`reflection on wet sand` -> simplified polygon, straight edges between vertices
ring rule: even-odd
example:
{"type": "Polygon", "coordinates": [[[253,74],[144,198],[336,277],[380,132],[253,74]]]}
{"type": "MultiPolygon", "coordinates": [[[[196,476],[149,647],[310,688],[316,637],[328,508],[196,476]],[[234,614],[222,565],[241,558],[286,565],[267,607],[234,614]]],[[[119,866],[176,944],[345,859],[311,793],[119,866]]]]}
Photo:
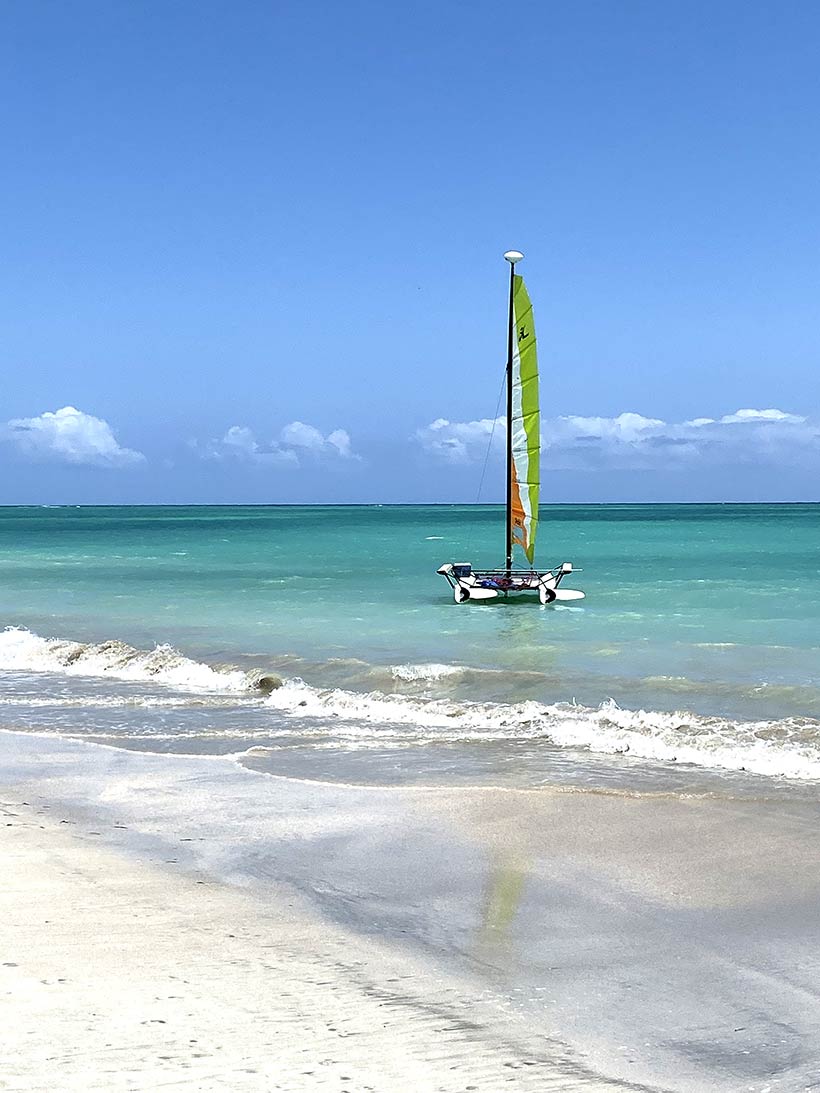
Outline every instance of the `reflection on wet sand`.
{"type": "Polygon", "coordinates": [[[760,808],[760,801],[544,790],[540,791],[478,791],[455,795],[419,795],[417,807],[432,810],[464,846],[480,847],[484,856],[483,883],[477,898],[463,887],[460,896],[476,900],[476,927],[468,956],[488,970],[495,984],[506,983],[517,1005],[537,1009],[548,1026],[554,1023],[605,1053],[610,1072],[644,1078],[676,1074],[681,1083],[671,1088],[759,1089],[755,1082],[780,1077],[780,1088],[800,1090],[818,1062],[816,1045],[820,1040],[820,931],[816,911],[820,903],[820,805],[803,802],[760,808]],[[623,1053],[641,1057],[623,1070],[623,1053]]]}
{"type": "Polygon", "coordinates": [[[810,1088],[820,1065],[820,949],[819,804],[806,798],[762,800],[561,790],[437,789],[343,786],[256,775],[217,758],[156,756],[22,734],[4,734],[3,773],[9,784],[35,786],[40,800],[59,801],[63,814],[119,841],[131,852],[151,854],[261,892],[299,891],[328,917],[372,947],[398,944],[424,962],[437,983],[453,974],[467,983],[475,1004],[514,1018],[530,1037],[593,1071],[634,1087],[684,1091],[799,1090],[810,1088]]]}

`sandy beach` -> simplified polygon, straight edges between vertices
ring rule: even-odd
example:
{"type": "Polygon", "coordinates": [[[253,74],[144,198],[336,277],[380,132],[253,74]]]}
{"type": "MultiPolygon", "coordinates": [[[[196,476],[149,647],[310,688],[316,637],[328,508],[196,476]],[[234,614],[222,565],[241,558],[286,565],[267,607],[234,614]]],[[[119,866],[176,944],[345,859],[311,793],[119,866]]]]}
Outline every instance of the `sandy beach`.
{"type": "Polygon", "coordinates": [[[253,774],[222,760],[144,755],[24,733],[3,733],[2,1044],[4,1089],[458,1090],[533,1089],[806,1090],[820,1081],[817,807],[803,801],[758,801],[599,793],[397,790],[322,785],[253,774]]]}
{"type": "Polygon", "coordinates": [[[590,1072],[562,1045],[531,1034],[526,1022],[504,1012],[490,990],[479,994],[454,974],[438,974],[428,965],[371,937],[366,942],[310,912],[297,894],[240,891],[171,857],[161,846],[129,839],[135,832],[106,818],[95,826],[83,810],[69,810],[27,791],[4,789],[2,808],[4,881],[0,898],[5,926],[2,967],[3,1014],[0,1053],[8,1061],[0,1078],[0,1088],[11,1090],[101,1089],[362,1090],[566,1089],[623,1088],[590,1072]],[[118,834],[139,852],[128,855],[106,847],[118,834]]]}
{"type": "Polygon", "coordinates": [[[213,881],[158,865],[130,861],[99,846],[88,827],[43,818],[42,811],[18,801],[3,804],[3,863],[2,1055],[5,1060],[0,1087],[9,1090],[118,1089],[345,1090],[426,1089],[587,1089],[585,1076],[544,1056],[544,1047],[452,980],[438,980],[425,969],[374,944],[358,946],[342,932],[292,909],[285,900],[263,902],[213,881]]]}

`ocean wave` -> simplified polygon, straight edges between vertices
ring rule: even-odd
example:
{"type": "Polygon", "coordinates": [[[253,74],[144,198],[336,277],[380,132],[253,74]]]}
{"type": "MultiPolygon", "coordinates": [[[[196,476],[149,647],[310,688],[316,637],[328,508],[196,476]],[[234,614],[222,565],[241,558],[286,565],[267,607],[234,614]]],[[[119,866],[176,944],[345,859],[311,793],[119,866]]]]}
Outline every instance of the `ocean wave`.
{"type": "Polygon", "coordinates": [[[752,722],[692,714],[623,709],[611,701],[596,709],[567,703],[551,705],[531,701],[515,704],[418,698],[377,692],[361,694],[341,689],[319,690],[299,680],[288,680],[265,700],[266,704],[291,717],[333,722],[332,726],[307,728],[305,735],[325,735],[329,730],[336,738],[398,740],[404,743],[520,741],[543,740],[561,748],[580,748],[599,753],[629,755],[638,758],[790,778],[820,780],[820,721],[804,718],[752,722]]]}
{"type": "MultiPolygon", "coordinates": [[[[283,681],[268,672],[197,662],[165,644],[144,651],[117,640],[93,643],[44,638],[22,628],[8,628],[0,633],[0,669],[54,673],[165,685],[184,694],[223,696],[224,701],[253,696],[259,705],[299,724],[299,733],[307,740],[334,739],[348,745],[393,741],[402,745],[541,740],[556,747],[582,749],[597,753],[629,755],[635,758],[799,779],[820,780],[820,721],[805,716],[765,721],[747,721],[690,713],[624,709],[610,701],[597,708],[568,703],[550,704],[534,700],[512,703],[434,697],[405,693],[408,686],[471,679],[478,669],[435,663],[405,664],[381,667],[351,662],[370,687],[365,693],[341,686],[319,688],[294,677],[283,681]],[[379,689],[372,689],[374,675],[379,679],[379,689]]],[[[271,727],[256,725],[237,734],[246,738],[269,732],[271,727]]],[[[127,701],[149,706],[157,699],[131,695],[127,701]]],[[[94,696],[81,704],[92,706],[105,700],[94,696]]],[[[72,704],[77,696],[64,696],[72,704]]]]}
{"type": "Polygon", "coordinates": [[[156,645],[153,650],[142,650],[115,639],[98,643],[91,643],[42,637],[24,628],[8,627],[0,633],[0,669],[34,672],[62,672],[69,675],[114,678],[125,681],[150,681],[183,690],[238,693],[256,690],[266,691],[280,684],[278,678],[258,671],[248,672],[231,665],[208,665],[185,656],[167,644],[156,645]]]}

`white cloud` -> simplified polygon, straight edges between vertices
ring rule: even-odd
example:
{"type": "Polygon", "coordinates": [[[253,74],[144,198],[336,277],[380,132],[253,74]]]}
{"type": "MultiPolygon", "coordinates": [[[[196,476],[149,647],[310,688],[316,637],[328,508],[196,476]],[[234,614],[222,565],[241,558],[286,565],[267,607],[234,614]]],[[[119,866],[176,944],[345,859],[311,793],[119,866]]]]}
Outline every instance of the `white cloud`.
{"type": "Polygon", "coordinates": [[[293,448],[320,451],[324,447],[325,439],[321,432],[313,426],[309,425],[297,420],[283,427],[280,434],[280,442],[293,448]]]}
{"type": "Polygon", "coordinates": [[[504,416],[496,419],[484,419],[467,422],[452,422],[444,418],[439,418],[428,425],[416,431],[415,438],[428,453],[447,462],[455,464],[466,464],[485,457],[488,445],[492,442],[494,449],[503,450],[505,421],[504,416]]]}
{"type": "Polygon", "coordinates": [[[807,421],[805,417],[788,413],[777,409],[758,410],[754,409],[739,409],[735,413],[723,416],[720,420],[722,424],[760,422],[781,422],[793,424],[801,424],[807,421]]]}
{"type": "Polygon", "coordinates": [[[294,421],[283,427],[278,437],[266,443],[258,441],[250,427],[235,425],[230,427],[222,437],[203,446],[194,443],[193,446],[203,458],[217,459],[232,458],[251,463],[274,465],[297,468],[306,457],[310,459],[326,458],[352,460],[361,459],[352,450],[349,434],[344,430],[338,429],[325,436],[314,426],[298,421],[294,421]]]}
{"type": "Polygon", "coordinates": [[[280,444],[295,449],[302,449],[316,453],[334,454],[345,459],[360,459],[352,450],[350,437],[346,430],[340,429],[334,430],[325,437],[318,429],[313,426],[297,420],[285,426],[282,430],[279,438],[280,444]]]}
{"type": "Polygon", "coordinates": [[[360,459],[360,457],[353,452],[351,446],[351,440],[349,435],[344,429],[338,429],[331,432],[326,438],[326,442],[330,447],[335,448],[340,457],[345,458],[360,459]]]}
{"type": "Polygon", "coordinates": [[[626,412],[612,418],[575,416],[563,416],[546,423],[550,426],[548,437],[558,441],[563,439],[586,440],[596,440],[629,444],[638,443],[666,425],[661,419],[648,418],[635,412],[626,412]]]}
{"type": "Polygon", "coordinates": [[[230,455],[243,460],[270,464],[298,466],[298,458],[292,450],[283,448],[274,442],[268,445],[259,444],[251,429],[245,426],[231,426],[220,441],[214,442],[211,453],[218,458],[224,455],[230,455]]]}
{"type": "Polygon", "coordinates": [[[67,406],[53,412],[47,411],[37,417],[13,419],[0,426],[0,438],[12,442],[25,454],[33,458],[56,460],[77,465],[91,465],[109,467],[122,467],[145,462],[145,457],[142,453],[119,445],[110,426],[105,420],[83,412],[72,406],[67,406]]]}
{"type": "MultiPolygon", "coordinates": [[[[820,463],[820,425],[803,416],[772,408],[768,409],[741,409],[719,418],[701,417],[675,424],[629,411],[613,417],[568,415],[542,420],[542,444],[545,462],[553,469],[666,469],[700,465],[763,462],[780,465],[820,463]]],[[[480,462],[485,458],[493,421],[456,422],[440,418],[416,432],[415,439],[428,454],[443,461],[462,464],[480,462]]],[[[496,420],[493,448],[502,453],[505,418],[496,420]]]]}

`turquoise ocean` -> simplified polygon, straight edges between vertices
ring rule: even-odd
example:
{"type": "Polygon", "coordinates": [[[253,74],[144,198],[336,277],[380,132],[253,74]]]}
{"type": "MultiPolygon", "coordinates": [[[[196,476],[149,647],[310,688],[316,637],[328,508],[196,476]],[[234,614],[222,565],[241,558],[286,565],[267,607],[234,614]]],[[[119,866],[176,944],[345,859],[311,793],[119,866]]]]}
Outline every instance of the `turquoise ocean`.
{"type": "Polygon", "coordinates": [[[518,601],[457,605],[437,567],[448,560],[495,566],[503,559],[503,510],[497,506],[0,508],[0,722],[0,727],[59,734],[153,752],[221,754],[249,767],[292,776],[352,782],[540,784],[567,781],[707,787],[728,780],[795,786],[820,779],[820,504],[544,506],[536,561],[546,567],[570,560],[579,571],[564,583],[587,592],[584,602],[548,606],[518,601]]]}

